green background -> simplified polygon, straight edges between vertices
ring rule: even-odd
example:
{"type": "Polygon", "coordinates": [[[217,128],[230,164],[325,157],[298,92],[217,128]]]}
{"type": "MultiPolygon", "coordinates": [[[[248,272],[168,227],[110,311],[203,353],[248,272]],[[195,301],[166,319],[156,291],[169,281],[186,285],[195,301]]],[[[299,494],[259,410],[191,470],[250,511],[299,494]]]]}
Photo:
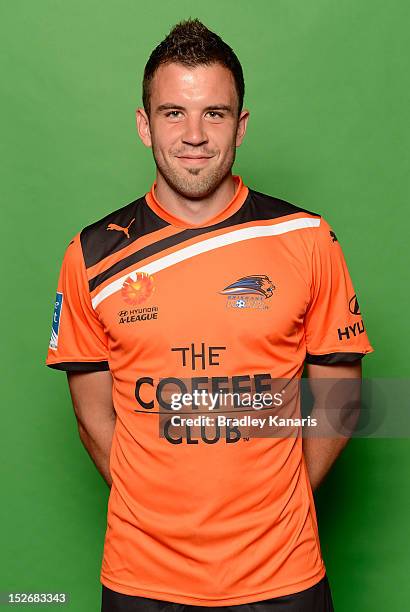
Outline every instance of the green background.
{"type": "MultiPolygon", "coordinates": [[[[64,374],[44,367],[59,266],[67,243],[80,228],[147,192],[154,178],[152,154],[137,139],[133,112],[140,103],[140,78],[149,53],[179,19],[197,16],[235,48],[243,66],[246,84],[245,105],[252,111],[247,134],[234,168],[250,186],[323,214],[333,227],[343,248],[375,353],[364,359],[364,377],[408,377],[408,313],[409,287],[405,220],[409,203],[409,137],[408,2],[371,0],[239,0],[208,1],[195,10],[191,2],[17,0],[1,3],[1,163],[3,275],[2,445],[1,461],[3,498],[0,590],[71,592],[71,611],[98,611],[100,603],[99,574],[105,528],[108,490],[80,443],[64,374]]],[[[322,547],[337,612],[404,610],[409,599],[409,440],[353,439],[316,496],[322,547]]]]}

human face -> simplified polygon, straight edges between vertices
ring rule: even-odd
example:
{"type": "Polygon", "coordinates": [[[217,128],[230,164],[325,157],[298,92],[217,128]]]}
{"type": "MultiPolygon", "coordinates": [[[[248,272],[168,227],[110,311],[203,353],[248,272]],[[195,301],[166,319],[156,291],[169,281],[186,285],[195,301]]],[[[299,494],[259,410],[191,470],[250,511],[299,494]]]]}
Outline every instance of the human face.
{"type": "Polygon", "coordinates": [[[149,119],[143,109],[137,109],[137,123],[139,134],[145,145],[151,147],[158,172],[172,189],[184,197],[202,199],[213,193],[231,171],[235,158],[236,147],[240,145],[244,136],[249,113],[244,109],[238,117],[238,102],[234,79],[231,72],[223,66],[216,63],[206,66],[187,67],[178,63],[171,63],[160,66],[156,71],[151,84],[150,113],[149,119]]]}

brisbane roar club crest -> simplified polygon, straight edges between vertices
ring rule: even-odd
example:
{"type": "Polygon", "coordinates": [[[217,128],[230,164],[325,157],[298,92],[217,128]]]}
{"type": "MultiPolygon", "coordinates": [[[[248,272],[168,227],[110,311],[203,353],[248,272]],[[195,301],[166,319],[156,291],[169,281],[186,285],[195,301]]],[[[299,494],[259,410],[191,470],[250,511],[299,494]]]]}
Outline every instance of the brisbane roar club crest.
{"type": "Polygon", "coordinates": [[[273,294],[276,287],[267,275],[250,275],[237,280],[226,287],[219,293],[227,296],[226,306],[230,308],[245,308],[268,309],[269,307],[266,302],[273,294]]]}

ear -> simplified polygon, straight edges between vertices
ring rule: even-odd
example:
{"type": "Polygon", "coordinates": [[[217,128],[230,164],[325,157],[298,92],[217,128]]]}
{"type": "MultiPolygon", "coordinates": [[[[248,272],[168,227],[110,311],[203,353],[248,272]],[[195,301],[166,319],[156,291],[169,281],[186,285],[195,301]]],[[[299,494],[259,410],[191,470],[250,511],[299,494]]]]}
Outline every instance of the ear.
{"type": "Polygon", "coordinates": [[[243,109],[240,114],[238,121],[236,136],[236,147],[240,146],[244,138],[246,132],[247,124],[249,117],[250,113],[247,109],[243,109]]]}
{"type": "Polygon", "coordinates": [[[149,119],[144,109],[142,108],[136,108],[136,124],[138,133],[141,140],[145,146],[150,147],[152,146],[151,132],[150,129],[149,119]]]}

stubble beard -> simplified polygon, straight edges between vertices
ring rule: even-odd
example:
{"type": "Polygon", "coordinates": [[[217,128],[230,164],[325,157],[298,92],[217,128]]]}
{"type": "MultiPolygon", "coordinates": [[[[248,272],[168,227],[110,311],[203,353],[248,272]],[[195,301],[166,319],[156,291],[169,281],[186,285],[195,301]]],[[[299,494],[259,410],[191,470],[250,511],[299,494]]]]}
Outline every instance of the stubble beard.
{"type": "Polygon", "coordinates": [[[152,145],[152,151],[155,163],[158,170],[171,189],[175,191],[185,198],[196,199],[201,199],[210,196],[218,187],[229,173],[230,173],[235,160],[236,149],[234,143],[221,165],[212,165],[210,169],[206,167],[200,168],[195,167],[189,168],[177,168],[171,164],[166,162],[163,157],[159,155],[154,142],[152,145]]]}

